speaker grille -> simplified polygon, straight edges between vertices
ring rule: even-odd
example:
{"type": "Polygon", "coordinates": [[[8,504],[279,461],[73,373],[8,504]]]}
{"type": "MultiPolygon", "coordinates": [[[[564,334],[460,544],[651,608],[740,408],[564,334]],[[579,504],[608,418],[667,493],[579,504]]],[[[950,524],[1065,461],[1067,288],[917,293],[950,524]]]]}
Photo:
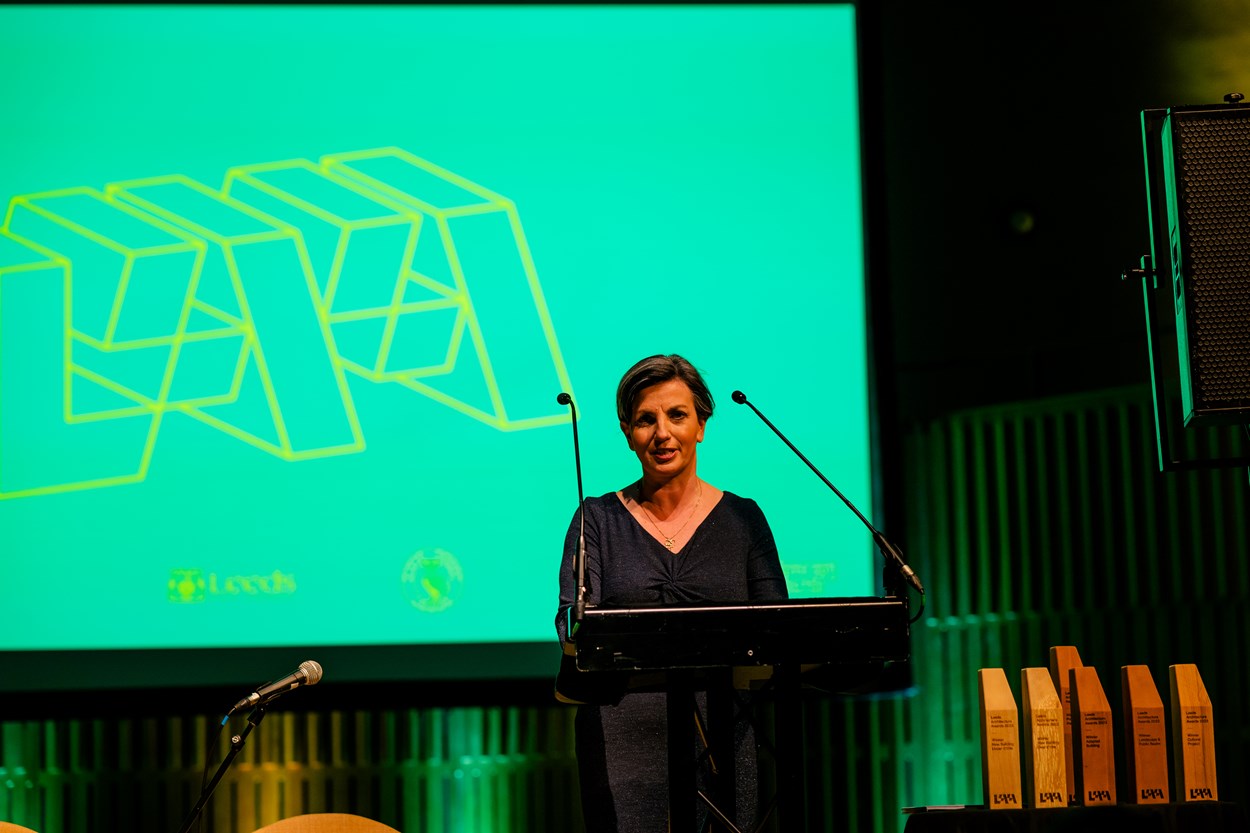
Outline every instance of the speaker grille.
{"type": "Polygon", "coordinates": [[[1184,314],[1194,412],[1250,410],[1250,109],[1244,113],[1175,114],[1172,123],[1178,217],[1173,218],[1173,240],[1179,244],[1177,263],[1181,272],[1177,315],[1184,314]]]}

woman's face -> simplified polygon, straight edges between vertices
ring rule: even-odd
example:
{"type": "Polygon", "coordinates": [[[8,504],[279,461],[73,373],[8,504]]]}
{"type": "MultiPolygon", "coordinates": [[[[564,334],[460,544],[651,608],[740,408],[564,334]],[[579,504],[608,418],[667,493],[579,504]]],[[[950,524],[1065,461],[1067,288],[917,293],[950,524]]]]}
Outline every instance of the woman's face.
{"type": "Polygon", "coordinates": [[[635,405],[630,423],[620,423],[629,445],[641,462],[645,478],[666,481],[689,469],[692,473],[695,469],[697,446],[704,436],[705,421],[698,418],[692,394],[687,384],[679,379],[673,379],[643,389],[635,405]]]}

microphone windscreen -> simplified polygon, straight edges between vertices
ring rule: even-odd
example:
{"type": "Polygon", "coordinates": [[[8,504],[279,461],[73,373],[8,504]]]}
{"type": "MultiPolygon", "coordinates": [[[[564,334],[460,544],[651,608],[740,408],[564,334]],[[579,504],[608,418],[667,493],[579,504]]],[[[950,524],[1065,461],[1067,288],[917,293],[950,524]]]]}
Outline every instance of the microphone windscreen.
{"type": "Polygon", "coordinates": [[[315,661],[310,660],[300,663],[299,669],[305,673],[306,679],[305,685],[313,685],[319,682],[322,678],[323,674],[323,670],[320,664],[315,661]]]}
{"type": "Polygon", "coordinates": [[[731,397],[734,402],[738,404],[743,404],[746,402],[746,398],[745,394],[738,390],[732,391],[731,397]]]}
{"type": "Polygon", "coordinates": [[[566,405],[570,404],[571,400],[571,396],[565,392],[560,392],[557,397],[557,402],[562,405],[566,405]]]}

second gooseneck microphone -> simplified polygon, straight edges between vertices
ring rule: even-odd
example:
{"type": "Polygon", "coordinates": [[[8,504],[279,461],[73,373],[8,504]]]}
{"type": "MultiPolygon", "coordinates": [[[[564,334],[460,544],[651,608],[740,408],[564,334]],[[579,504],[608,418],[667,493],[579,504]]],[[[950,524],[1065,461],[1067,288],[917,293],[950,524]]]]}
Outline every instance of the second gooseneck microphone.
{"type": "Polygon", "coordinates": [[[730,395],[734,402],[740,404],[746,404],[853,512],[870,532],[875,543],[885,556],[893,561],[901,574],[916,591],[923,596],[925,592],[916,574],[904,560],[901,554],[836,487],[753,405],[741,391],[736,390],[730,395]]]}
{"type": "Polygon", "coordinates": [[[586,591],[585,580],[586,560],[584,534],[585,527],[584,508],[584,499],[577,426],[577,412],[571,396],[566,392],[560,392],[557,397],[557,403],[570,407],[578,491],[579,513],[579,533],[578,550],[575,557],[576,591],[575,603],[570,612],[570,620],[567,624],[567,632],[569,639],[573,639],[584,616],[586,601],[586,591]]]}

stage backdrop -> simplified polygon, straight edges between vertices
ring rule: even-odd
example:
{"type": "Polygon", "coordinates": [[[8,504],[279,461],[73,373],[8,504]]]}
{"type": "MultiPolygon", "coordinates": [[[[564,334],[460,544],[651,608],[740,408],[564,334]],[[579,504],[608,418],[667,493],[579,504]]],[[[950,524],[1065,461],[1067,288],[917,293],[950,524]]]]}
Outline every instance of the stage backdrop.
{"type": "MultiPolygon", "coordinates": [[[[630,363],[653,352],[682,352],[704,372],[719,404],[701,448],[700,474],[715,485],[757,499],[772,523],[793,596],[851,596],[877,593],[870,539],[856,519],[731,392],[740,388],[867,514],[871,508],[854,9],[850,6],[617,7],[12,7],[0,9],[0,207],[0,604],[2,652],[160,649],[551,642],[561,544],[578,498],[565,390],[577,403],[586,492],[594,496],[629,484],[638,472],[614,416],[614,385],[630,363]]],[[[34,688],[47,682],[6,673],[0,687],[34,688]]],[[[123,667],[98,684],[126,684],[123,667]]]]}

